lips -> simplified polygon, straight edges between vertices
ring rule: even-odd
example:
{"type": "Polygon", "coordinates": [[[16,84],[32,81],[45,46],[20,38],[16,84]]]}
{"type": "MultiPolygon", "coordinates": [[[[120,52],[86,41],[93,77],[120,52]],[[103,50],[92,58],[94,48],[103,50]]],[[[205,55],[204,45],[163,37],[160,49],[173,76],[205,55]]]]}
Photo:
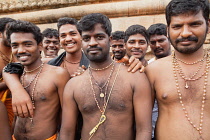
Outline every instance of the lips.
{"type": "Polygon", "coordinates": [[[29,55],[20,55],[22,56],[18,56],[18,60],[24,62],[28,60],[29,59],[29,55]]]}
{"type": "Polygon", "coordinates": [[[66,44],[66,47],[69,48],[73,48],[76,43],[72,43],[74,42],[66,44]]]}
{"type": "Polygon", "coordinates": [[[156,53],[159,53],[164,51],[164,49],[158,48],[157,50],[156,48],[154,52],[156,53]]]}

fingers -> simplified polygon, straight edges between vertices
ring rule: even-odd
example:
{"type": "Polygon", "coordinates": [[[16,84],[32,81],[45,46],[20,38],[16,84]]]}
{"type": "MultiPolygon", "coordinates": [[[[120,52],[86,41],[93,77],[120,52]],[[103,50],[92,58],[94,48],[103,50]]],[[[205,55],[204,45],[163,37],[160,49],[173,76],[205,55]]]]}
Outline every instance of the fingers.
{"type": "Polygon", "coordinates": [[[13,112],[15,116],[18,116],[18,112],[16,106],[14,105],[12,105],[13,112]]]}
{"type": "Polygon", "coordinates": [[[145,72],[145,67],[142,65],[139,71],[141,73],[145,72]]]}
{"type": "MultiPolygon", "coordinates": [[[[128,72],[136,72],[139,68],[140,70],[141,63],[139,63],[140,61],[139,60],[135,58],[136,59],[132,59],[132,63],[131,61],[130,65],[128,69],[128,72]]],[[[130,63],[130,58],[129,61],[130,63]]]]}
{"type": "Polygon", "coordinates": [[[19,114],[16,116],[19,116],[23,118],[24,118],[24,113],[23,115],[22,107],[20,106],[16,106],[17,110],[17,114],[19,114]]]}
{"type": "Polygon", "coordinates": [[[28,113],[29,111],[29,116],[26,117],[33,117],[34,113],[35,106],[34,108],[33,105],[31,102],[28,102],[26,105],[28,113]]]}

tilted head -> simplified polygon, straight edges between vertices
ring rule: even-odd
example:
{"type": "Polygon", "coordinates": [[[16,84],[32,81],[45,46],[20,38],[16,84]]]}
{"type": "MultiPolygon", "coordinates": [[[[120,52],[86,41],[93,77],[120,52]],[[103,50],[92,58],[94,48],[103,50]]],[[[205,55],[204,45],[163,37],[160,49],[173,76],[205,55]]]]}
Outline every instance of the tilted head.
{"type": "Polygon", "coordinates": [[[112,32],[111,35],[111,46],[113,55],[116,60],[120,60],[121,59],[125,56],[126,52],[124,40],[124,33],[125,35],[124,31],[114,31],[116,32],[112,32]]]}
{"type": "Polygon", "coordinates": [[[81,18],[81,19],[79,22],[78,28],[79,28],[82,38],[82,43],[83,49],[90,61],[101,62],[107,60],[107,59],[109,56],[110,41],[110,37],[112,29],[111,23],[108,17],[102,14],[98,13],[91,13],[93,14],[89,14],[81,18]]]}
{"type": "Polygon", "coordinates": [[[7,37],[10,43],[12,48],[12,52],[17,58],[17,60],[24,65],[31,65],[36,62],[37,62],[38,59],[40,59],[40,53],[42,50],[42,42],[41,44],[42,39],[42,35],[40,31],[39,27],[34,24],[30,22],[26,21],[16,20],[18,21],[11,22],[8,24],[7,31],[7,37]]]}
{"type": "Polygon", "coordinates": [[[54,57],[58,55],[58,51],[60,50],[59,35],[57,30],[52,28],[47,28],[42,32],[43,38],[43,42],[42,40],[43,46],[43,51],[46,57],[54,57]]]}
{"type": "Polygon", "coordinates": [[[145,58],[143,57],[147,54],[146,53],[148,46],[148,34],[145,27],[140,25],[131,25],[130,28],[129,26],[125,32],[125,39],[126,52],[129,57],[133,56],[141,60],[145,58]]]}
{"type": "Polygon", "coordinates": [[[158,24],[152,24],[147,30],[149,36],[150,46],[151,49],[153,53],[156,57],[158,59],[164,57],[165,57],[171,54],[171,51],[170,42],[167,36],[167,26],[165,24],[161,23],[156,23],[158,24]]]}
{"type": "Polygon", "coordinates": [[[81,51],[81,37],[79,32],[77,26],[78,23],[76,19],[68,17],[64,17],[59,19],[57,25],[59,33],[60,44],[64,49],[67,53],[72,54],[76,53],[80,51],[81,51]]]}
{"type": "Polygon", "coordinates": [[[186,54],[190,54],[195,52],[201,48],[205,40],[207,32],[208,32],[209,20],[209,4],[208,0],[173,0],[167,5],[166,10],[166,17],[168,29],[168,33],[170,40],[170,41],[173,46],[178,52],[186,54]]]}
{"type": "Polygon", "coordinates": [[[0,18],[0,38],[2,38],[2,44],[7,47],[11,47],[10,46],[7,40],[6,33],[5,31],[8,23],[11,22],[16,21],[14,19],[7,17],[2,17],[4,18],[0,18]]]}

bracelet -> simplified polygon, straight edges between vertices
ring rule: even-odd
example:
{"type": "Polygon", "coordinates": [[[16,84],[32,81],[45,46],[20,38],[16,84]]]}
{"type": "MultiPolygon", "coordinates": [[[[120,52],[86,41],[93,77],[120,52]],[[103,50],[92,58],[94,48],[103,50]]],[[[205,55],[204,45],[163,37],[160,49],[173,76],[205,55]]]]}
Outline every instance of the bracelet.
{"type": "Polygon", "coordinates": [[[4,68],[3,71],[11,74],[22,74],[24,69],[23,65],[20,63],[11,63],[7,64],[4,68]]]}

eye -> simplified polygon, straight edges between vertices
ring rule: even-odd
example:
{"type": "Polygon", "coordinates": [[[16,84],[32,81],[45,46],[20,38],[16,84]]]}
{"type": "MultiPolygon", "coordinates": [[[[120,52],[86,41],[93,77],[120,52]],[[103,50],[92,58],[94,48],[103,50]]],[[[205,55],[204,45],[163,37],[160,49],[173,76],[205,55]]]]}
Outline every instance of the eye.
{"type": "Polygon", "coordinates": [[[124,45],[119,45],[118,44],[119,48],[124,48],[124,45]]]}
{"type": "Polygon", "coordinates": [[[44,43],[46,44],[50,44],[50,41],[45,41],[44,43]]]}
{"type": "Polygon", "coordinates": [[[161,40],[163,39],[157,41],[160,43],[162,43],[166,40],[161,40]]]}
{"type": "Polygon", "coordinates": [[[156,41],[151,41],[150,43],[151,45],[155,45],[156,43],[156,41]]]}
{"type": "Polygon", "coordinates": [[[131,40],[127,42],[130,44],[134,44],[136,42],[132,40],[131,40]]]}
{"type": "Polygon", "coordinates": [[[97,36],[98,41],[99,40],[101,40],[105,37],[103,36],[97,36]]]}
{"type": "Polygon", "coordinates": [[[30,43],[26,43],[25,46],[29,47],[33,44],[30,43]]]}
{"type": "Polygon", "coordinates": [[[146,41],[141,41],[139,42],[141,46],[142,45],[146,44],[146,41]]]}
{"type": "Polygon", "coordinates": [[[91,38],[86,36],[81,39],[85,42],[88,42],[90,39],[91,38]]]}
{"type": "Polygon", "coordinates": [[[112,48],[116,48],[118,46],[116,45],[112,45],[112,48]]]}
{"type": "Polygon", "coordinates": [[[193,27],[197,27],[203,24],[200,22],[194,22],[196,23],[192,23],[191,26],[193,27]]]}
{"type": "Polygon", "coordinates": [[[71,35],[74,36],[78,34],[76,32],[72,32],[71,35]]]}
{"type": "Polygon", "coordinates": [[[181,28],[183,26],[179,25],[174,25],[170,27],[173,28],[171,29],[177,30],[181,28]]]}
{"type": "Polygon", "coordinates": [[[11,46],[14,50],[15,49],[19,46],[16,44],[11,44],[11,46]]]}
{"type": "Polygon", "coordinates": [[[65,38],[67,36],[65,34],[61,34],[60,36],[61,38],[65,38]]]}

